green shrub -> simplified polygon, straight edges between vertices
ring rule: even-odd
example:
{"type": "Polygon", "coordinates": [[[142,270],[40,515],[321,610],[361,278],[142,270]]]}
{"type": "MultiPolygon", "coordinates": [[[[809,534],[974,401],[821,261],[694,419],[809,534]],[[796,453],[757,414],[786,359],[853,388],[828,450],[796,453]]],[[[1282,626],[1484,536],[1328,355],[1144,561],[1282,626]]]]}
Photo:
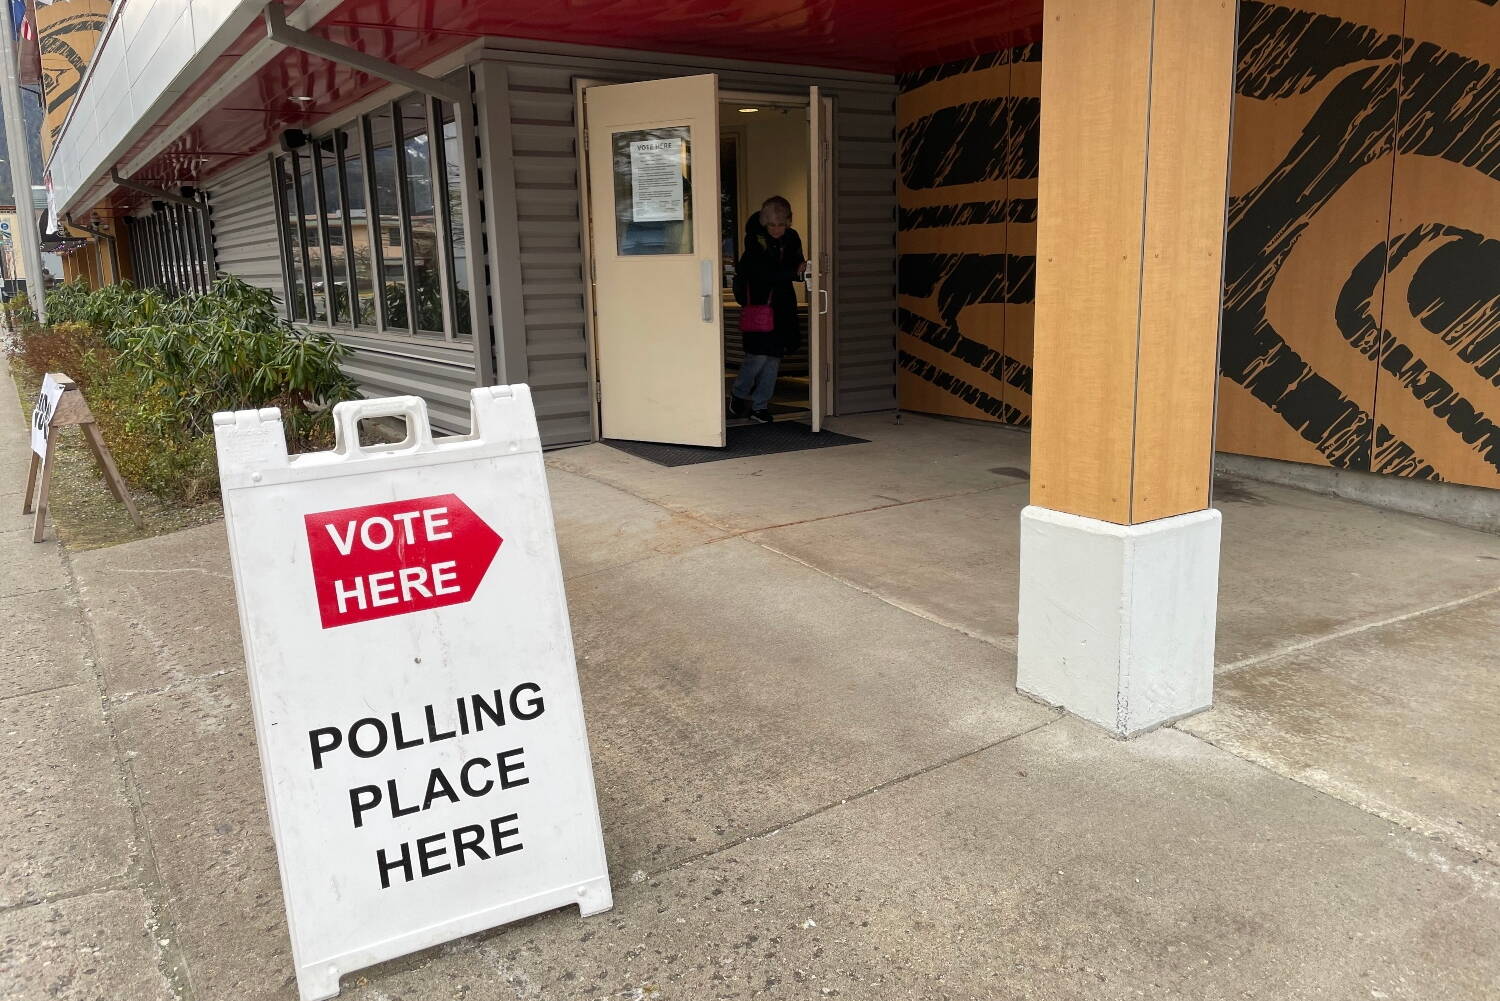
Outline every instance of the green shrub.
{"type": "Polygon", "coordinates": [[[47,292],[48,326],[22,330],[17,356],[30,372],[65,371],[80,383],[124,477],[135,486],[188,503],[208,496],[218,489],[211,420],[215,411],[280,407],[292,452],[322,449],[332,445],[331,405],[358,395],[355,385],[339,368],[349,349],[327,336],[298,329],[279,316],[274,295],[225,275],[205,294],[174,298],[122,284],[91,291],[77,282],[59,286],[47,292]]]}
{"type": "Polygon", "coordinates": [[[14,329],[23,329],[34,325],[36,321],[35,312],[25,291],[19,291],[5,302],[5,307],[14,329]]]}

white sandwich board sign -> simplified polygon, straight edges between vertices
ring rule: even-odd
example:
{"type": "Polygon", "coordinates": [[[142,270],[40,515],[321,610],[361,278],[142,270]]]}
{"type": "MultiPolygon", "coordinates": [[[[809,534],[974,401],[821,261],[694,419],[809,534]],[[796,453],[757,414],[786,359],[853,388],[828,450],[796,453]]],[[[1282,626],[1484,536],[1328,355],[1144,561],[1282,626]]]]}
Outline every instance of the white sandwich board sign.
{"type": "Polygon", "coordinates": [[[414,396],[337,405],[335,450],[289,457],[278,410],[215,414],[220,475],[257,735],[301,997],[306,1001],[337,995],[340,974],[569,903],[588,916],[612,905],[566,604],[536,421],[527,386],[472,390],[473,433],[433,441],[423,400],[414,396]],[[382,415],[405,417],[409,434],[401,443],[361,447],[357,422],[382,415]]]}
{"type": "Polygon", "coordinates": [[[52,373],[46,373],[32,412],[30,424],[30,441],[33,454],[45,458],[48,431],[65,387],[57,381],[52,373]]]}

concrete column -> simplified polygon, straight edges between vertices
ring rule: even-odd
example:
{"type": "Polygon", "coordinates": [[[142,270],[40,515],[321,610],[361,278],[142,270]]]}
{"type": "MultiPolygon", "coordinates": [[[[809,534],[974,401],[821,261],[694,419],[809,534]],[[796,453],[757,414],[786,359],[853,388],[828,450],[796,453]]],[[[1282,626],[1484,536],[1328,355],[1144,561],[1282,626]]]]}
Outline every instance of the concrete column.
{"type": "Polygon", "coordinates": [[[1044,16],[1031,505],[1022,514],[1018,688],[1127,737],[1205,708],[1211,703],[1220,524],[1209,501],[1237,8],[1236,0],[1047,0],[1044,16]]]}

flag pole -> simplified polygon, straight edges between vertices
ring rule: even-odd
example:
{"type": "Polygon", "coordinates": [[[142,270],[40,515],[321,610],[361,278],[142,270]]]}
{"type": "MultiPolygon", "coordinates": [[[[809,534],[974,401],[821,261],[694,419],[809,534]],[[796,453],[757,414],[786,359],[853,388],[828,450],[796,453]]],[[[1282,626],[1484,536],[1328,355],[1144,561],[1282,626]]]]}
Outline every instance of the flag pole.
{"type": "Polygon", "coordinates": [[[18,27],[13,22],[13,6],[5,0],[6,14],[4,26],[0,26],[0,101],[3,105],[4,122],[13,191],[16,204],[18,233],[13,238],[13,247],[17,240],[25,268],[29,302],[39,321],[45,323],[44,285],[37,218],[33,204],[29,146],[25,129],[21,100],[21,88],[15,42],[18,27]]]}

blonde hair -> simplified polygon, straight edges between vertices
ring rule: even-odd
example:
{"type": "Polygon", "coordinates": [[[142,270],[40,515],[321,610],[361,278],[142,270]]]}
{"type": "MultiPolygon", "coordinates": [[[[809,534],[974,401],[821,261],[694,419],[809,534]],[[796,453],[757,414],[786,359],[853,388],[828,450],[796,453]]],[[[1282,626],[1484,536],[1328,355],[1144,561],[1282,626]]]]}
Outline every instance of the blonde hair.
{"type": "Polygon", "coordinates": [[[775,224],[789,225],[792,219],[792,213],[791,206],[787,199],[779,195],[768,198],[763,204],[758,214],[761,226],[769,226],[775,224]]]}

